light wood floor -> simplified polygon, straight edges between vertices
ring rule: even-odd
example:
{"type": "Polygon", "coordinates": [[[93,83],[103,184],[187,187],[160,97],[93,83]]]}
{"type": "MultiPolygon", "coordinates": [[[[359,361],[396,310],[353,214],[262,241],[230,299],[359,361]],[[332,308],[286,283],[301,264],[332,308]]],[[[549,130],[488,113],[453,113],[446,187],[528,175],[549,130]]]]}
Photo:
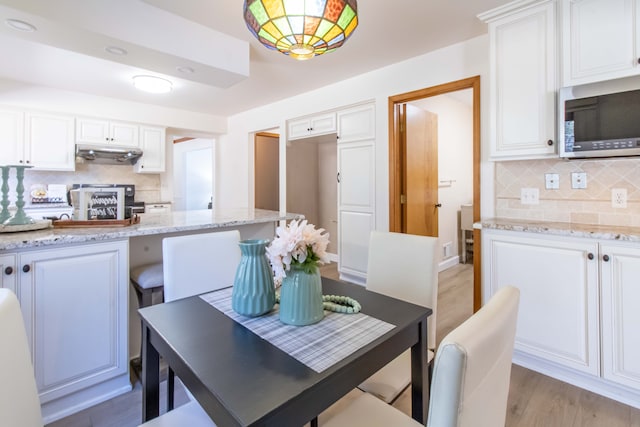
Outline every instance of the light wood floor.
{"type": "MultiPolygon", "coordinates": [[[[640,427],[640,411],[630,407],[513,364],[506,427],[588,427],[592,426],[621,427],[640,427]]],[[[460,265],[440,273],[437,322],[437,337],[438,342],[449,332],[472,314],[472,265],[460,265]]],[[[141,418],[141,390],[140,383],[136,382],[134,389],[130,392],[61,420],[47,425],[47,427],[131,427],[139,425],[141,418]]],[[[406,390],[393,405],[405,413],[410,414],[410,391],[406,390]]],[[[355,396],[352,392],[319,417],[319,425],[329,412],[338,410],[342,404],[355,396]]],[[[336,268],[334,264],[321,268],[321,274],[328,277],[337,278],[336,268]]],[[[181,386],[176,386],[176,406],[185,402],[187,398],[181,386]]]]}

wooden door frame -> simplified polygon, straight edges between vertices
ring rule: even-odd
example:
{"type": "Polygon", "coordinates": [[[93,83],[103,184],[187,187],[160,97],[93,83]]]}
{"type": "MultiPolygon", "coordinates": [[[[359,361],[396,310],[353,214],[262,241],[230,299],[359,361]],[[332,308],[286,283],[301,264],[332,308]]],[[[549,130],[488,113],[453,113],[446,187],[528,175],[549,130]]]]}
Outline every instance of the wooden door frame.
{"type": "MultiPolygon", "coordinates": [[[[399,131],[395,118],[394,110],[396,105],[460,90],[473,89],[473,222],[480,221],[481,182],[480,167],[481,160],[480,85],[480,75],[464,79],[389,97],[388,106],[389,122],[389,231],[401,232],[401,206],[400,201],[402,177],[399,131]]],[[[481,253],[480,230],[473,230],[474,240],[474,279],[473,302],[474,312],[481,308],[481,253]]]]}

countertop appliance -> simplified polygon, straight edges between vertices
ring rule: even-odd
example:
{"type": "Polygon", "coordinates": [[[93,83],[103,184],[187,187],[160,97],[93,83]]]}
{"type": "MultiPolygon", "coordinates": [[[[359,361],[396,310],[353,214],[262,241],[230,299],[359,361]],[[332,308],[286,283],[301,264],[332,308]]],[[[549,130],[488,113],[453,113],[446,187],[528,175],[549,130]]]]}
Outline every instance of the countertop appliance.
{"type": "Polygon", "coordinates": [[[133,214],[144,213],[145,207],[144,202],[135,202],[135,185],[131,184],[73,184],[71,189],[88,188],[122,188],[124,192],[124,218],[130,218],[133,214]]]}
{"type": "Polygon", "coordinates": [[[560,157],[567,158],[594,158],[625,156],[640,156],[640,90],[613,93],[585,98],[565,100],[564,142],[561,146],[560,157]]]}

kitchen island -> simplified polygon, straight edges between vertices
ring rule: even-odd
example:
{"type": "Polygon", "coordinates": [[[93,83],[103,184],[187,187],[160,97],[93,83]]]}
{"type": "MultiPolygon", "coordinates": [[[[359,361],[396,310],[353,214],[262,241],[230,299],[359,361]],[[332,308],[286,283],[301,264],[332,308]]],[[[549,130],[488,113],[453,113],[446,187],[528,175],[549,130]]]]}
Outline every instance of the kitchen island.
{"type": "Polygon", "coordinates": [[[135,297],[129,286],[129,269],[138,265],[162,260],[162,238],[170,236],[238,229],[242,239],[259,238],[273,238],[278,221],[293,219],[299,215],[252,209],[233,209],[141,214],[139,224],[122,227],[51,228],[43,230],[15,233],[0,233],[0,287],[12,288],[19,298],[30,345],[36,380],[45,424],[77,412],[130,390],[129,359],[139,348],[139,324],[135,297]]]}

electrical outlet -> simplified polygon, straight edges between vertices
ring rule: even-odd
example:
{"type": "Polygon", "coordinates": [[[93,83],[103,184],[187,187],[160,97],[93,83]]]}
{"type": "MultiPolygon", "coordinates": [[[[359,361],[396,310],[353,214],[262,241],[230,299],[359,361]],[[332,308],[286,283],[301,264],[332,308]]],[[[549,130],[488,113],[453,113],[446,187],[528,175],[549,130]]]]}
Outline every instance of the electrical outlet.
{"type": "Polygon", "coordinates": [[[571,174],[572,180],[572,188],[575,189],[586,189],[587,187],[587,174],[584,172],[574,172],[571,174]]]}
{"type": "Polygon", "coordinates": [[[559,174],[553,173],[548,173],[546,174],[545,175],[545,188],[548,189],[559,189],[559,174]]]}
{"type": "Polygon", "coordinates": [[[627,208],[627,189],[617,189],[615,188],[611,190],[611,204],[613,208],[627,208]]]}
{"type": "Polygon", "coordinates": [[[521,204],[535,205],[539,204],[539,188],[521,188],[521,204]]]}
{"type": "Polygon", "coordinates": [[[452,242],[448,242],[443,245],[443,257],[446,258],[451,257],[452,247],[452,242]]]}

